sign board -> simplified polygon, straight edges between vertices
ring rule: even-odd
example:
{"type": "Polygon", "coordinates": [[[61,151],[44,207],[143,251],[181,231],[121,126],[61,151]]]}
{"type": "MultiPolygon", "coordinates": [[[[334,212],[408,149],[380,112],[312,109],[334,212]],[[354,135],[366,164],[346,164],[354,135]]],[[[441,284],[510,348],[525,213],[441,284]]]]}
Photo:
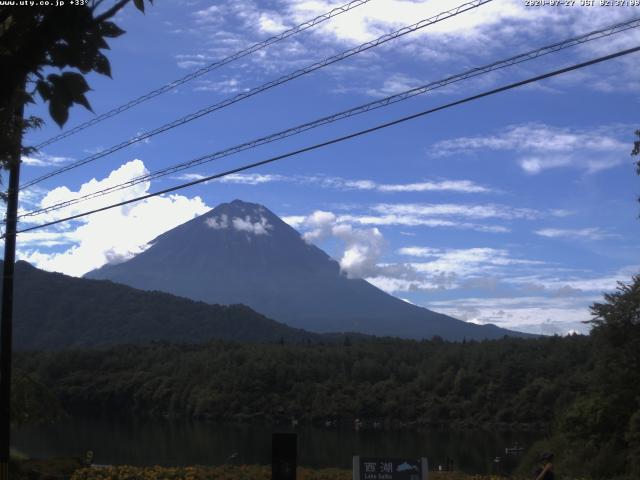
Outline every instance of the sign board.
{"type": "Polygon", "coordinates": [[[427,480],[428,472],[428,463],[426,458],[383,458],[365,457],[353,456],[353,480],[427,480]]]}

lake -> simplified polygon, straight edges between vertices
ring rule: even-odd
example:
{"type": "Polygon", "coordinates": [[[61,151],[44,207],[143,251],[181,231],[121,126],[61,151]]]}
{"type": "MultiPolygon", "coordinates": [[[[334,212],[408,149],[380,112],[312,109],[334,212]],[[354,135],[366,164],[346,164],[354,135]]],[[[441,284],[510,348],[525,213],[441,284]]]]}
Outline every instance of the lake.
{"type": "MultiPolygon", "coordinates": [[[[234,425],[187,421],[142,419],[129,420],[82,417],[65,419],[52,425],[33,427],[24,427],[13,432],[12,445],[20,451],[37,458],[60,456],[84,455],[87,450],[94,451],[94,463],[101,464],[160,465],[168,466],[211,465],[228,463],[245,464],[269,464],[271,460],[271,432],[288,430],[257,425],[234,425]]],[[[295,429],[298,434],[298,465],[316,468],[332,467],[351,468],[352,456],[427,457],[432,470],[445,465],[448,457],[453,460],[455,469],[471,473],[493,473],[499,469],[507,474],[517,465],[519,455],[505,455],[505,448],[518,444],[526,448],[542,437],[542,433],[524,432],[453,431],[431,430],[414,431],[406,430],[386,431],[374,430],[330,429],[303,426],[295,429]],[[500,463],[495,462],[496,457],[500,457],[500,463]]]]}

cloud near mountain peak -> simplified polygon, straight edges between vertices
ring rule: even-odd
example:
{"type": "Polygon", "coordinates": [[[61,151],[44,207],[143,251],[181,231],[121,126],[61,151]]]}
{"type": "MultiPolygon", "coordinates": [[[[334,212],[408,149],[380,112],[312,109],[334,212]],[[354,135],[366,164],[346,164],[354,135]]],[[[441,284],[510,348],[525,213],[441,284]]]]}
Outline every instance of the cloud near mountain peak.
{"type": "Polygon", "coordinates": [[[248,215],[243,218],[241,217],[234,217],[230,219],[227,214],[222,214],[218,216],[205,219],[205,224],[209,227],[216,230],[220,230],[232,228],[236,231],[250,233],[256,235],[268,235],[269,231],[273,229],[273,227],[264,216],[261,216],[255,221],[248,215]]]}

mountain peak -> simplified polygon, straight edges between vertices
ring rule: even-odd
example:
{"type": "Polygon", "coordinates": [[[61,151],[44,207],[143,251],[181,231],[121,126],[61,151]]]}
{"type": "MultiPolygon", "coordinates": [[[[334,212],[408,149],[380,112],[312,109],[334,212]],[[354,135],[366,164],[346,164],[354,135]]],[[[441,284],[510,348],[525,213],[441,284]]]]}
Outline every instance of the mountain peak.
{"type": "Polygon", "coordinates": [[[413,338],[429,338],[436,334],[448,339],[470,339],[499,338],[512,332],[494,327],[479,327],[409,304],[382,291],[361,279],[351,279],[342,274],[339,264],[320,249],[306,242],[299,233],[264,206],[239,200],[219,205],[207,213],[156,237],[151,247],[126,262],[104,267],[87,275],[91,278],[108,279],[142,289],[163,291],[209,303],[232,304],[242,303],[274,319],[296,327],[318,332],[348,331],[413,338]]]}
{"type": "Polygon", "coordinates": [[[284,227],[287,231],[289,228],[279,217],[262,205],[254,203],[245,202],[241,200],[237,199],[229,203],[222,203],[203,216],[194,220],[202,223],[207,227],[216,231],[227,231],[231,233],[252,234],[256,236],[265,236],[270,235],[277,230],[282,231],[284,227]]]}
{"type": "Polygon", "coordinates": [[[238,199],[236,199],[228,203],[221,203],[211,211],[222,210],[233,210],[241,212],[260,212],[268,210],[263,205],[255,203],[248,202],[238,199]]]}

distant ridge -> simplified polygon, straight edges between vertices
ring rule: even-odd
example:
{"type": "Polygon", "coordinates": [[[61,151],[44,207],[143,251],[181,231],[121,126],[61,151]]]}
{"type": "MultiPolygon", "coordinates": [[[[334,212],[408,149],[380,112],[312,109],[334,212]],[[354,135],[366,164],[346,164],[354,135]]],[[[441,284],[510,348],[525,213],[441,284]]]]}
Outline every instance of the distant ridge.
{"type": "Polygon", "coordinates": [[[271,320],[243,305],[224,306],[207,304],[160,292],[147,292],[106,281],[88,280],[40,270],[21,260],[16,265],[15,309],[14,314],[14,347],[19,350],[42,350],[103,347],[125,344],[143,344],[155,341],[178,343],[200,343],[215,339],[246,342],[281,342],[293,343],[326,341],[330,338],[289,327],[271,320]]]}
{"type": "Polygon", "coordinates": [[[88,273],[86,278],[107,279],[142,289],[163,291],[213,304],[245,304],[266,315],[290,326],[316,332],[341,332],[352,331],[376,335],[420,339],[437,335],[449,340],[501,338],[505,335],[529,336],[490,325],[475,325],[407,303],[378,289],[364,280],[347,278],[340,270],[338,263],[318,248],[304,241],[299,233],[262,205],[236,200],[230,203],[224,203],[207,213],[166,232],[155,239],[150,248],[125,262],[106,266],[88,273]]]}

